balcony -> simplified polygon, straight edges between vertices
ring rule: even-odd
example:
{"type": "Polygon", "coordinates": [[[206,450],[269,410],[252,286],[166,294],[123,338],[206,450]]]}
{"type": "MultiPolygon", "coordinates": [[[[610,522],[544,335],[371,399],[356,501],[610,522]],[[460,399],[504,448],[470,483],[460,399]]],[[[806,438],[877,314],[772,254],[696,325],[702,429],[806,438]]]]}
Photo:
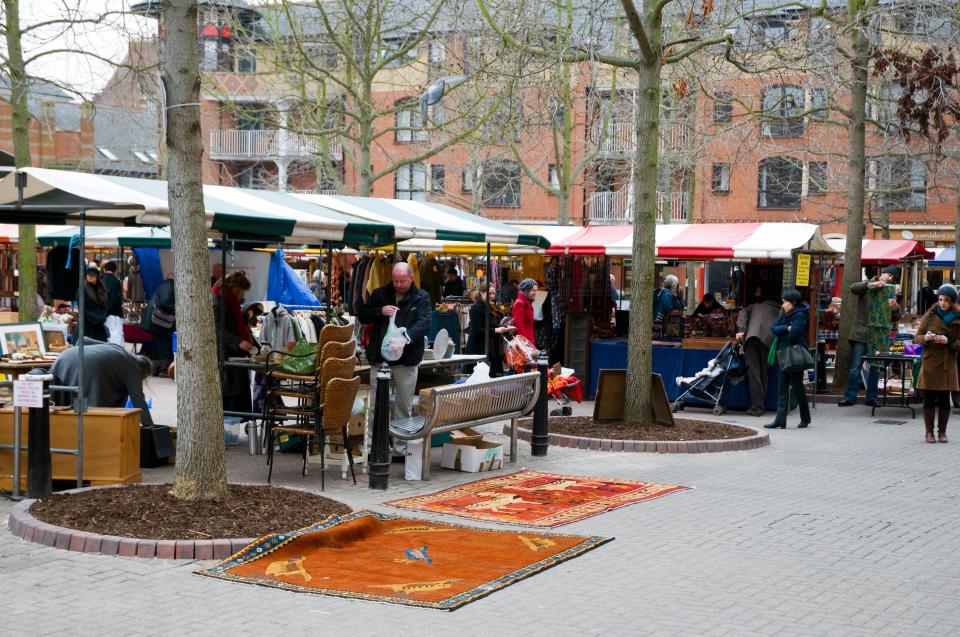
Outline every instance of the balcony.
{"type": "MultiPolygon", "coordinates": [[[[252,161],[286,159],[312,159],[320,153],[321,145],[317,138],[297,134],[283,130],[253,130],[219,129],[210,131],[208,152],[211,159],[220,160],[247,160],[252,161]]],[[[339,141],[330,140],[328,151],[334,161],[342,161],[342,147],[339,141]]]]}
{"type": "Polygon", "coordinates": [[[342,193],[335,189],[294,189],[289,192],[297,194],[321,195],[325,195],[338,196],[342,193]]]}
{"type": "MultiPolygon", "coordinates": [[[[604,225],[631,224],[633,220],[632,206],[633,202],[632,193],[628,188],[612,192],[600,192],[592,193],[587,199],[589,220],[591,224],[604,225]]],[[[681,192],[657,192],[657,212],[656,219],[657,223],[664,223],[665,213],[670,223],[687,223],[689,216],[689,193],[681,192]]]]}
{"type": "MultiPolygon", "coordinates": [[[[633,120],[616,120],[608,122],[606,128],[599,124],[595,124],[591,133],[591,140],[599,157],[620,157],[634,152],[636,147],[636,139],[633,120]]],[[[658,146],[659,152],[663,152],[683,149],[689,143],[690,127],[683,123],[676,123],[670,124],[662,121],[658,146]]]]}

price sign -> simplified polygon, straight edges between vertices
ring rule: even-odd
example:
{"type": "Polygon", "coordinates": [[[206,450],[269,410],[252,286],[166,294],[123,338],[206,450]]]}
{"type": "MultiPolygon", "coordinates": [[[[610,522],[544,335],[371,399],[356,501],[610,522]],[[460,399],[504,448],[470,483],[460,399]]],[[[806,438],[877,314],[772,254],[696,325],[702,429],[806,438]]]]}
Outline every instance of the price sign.
{"type": "Polygon", "coordinates": [[[811,261],[811,254],[797,254],[797,267],[795,281],[797,287],[807,287],[809,284],[811,261]]]}
{"type": "Polygon", "coordinates": [[[18,380],[13,382],[14,388],[14,406],[18,407],[39,408],[43,407],[43,383],[34,381],[18,380]]]}

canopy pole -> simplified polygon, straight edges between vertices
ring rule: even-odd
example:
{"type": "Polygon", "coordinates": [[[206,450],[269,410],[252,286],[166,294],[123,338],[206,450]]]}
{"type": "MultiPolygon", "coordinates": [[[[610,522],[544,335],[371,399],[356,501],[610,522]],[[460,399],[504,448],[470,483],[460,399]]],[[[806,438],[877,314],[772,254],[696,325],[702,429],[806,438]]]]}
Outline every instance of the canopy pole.
{"type": "Polygon", "coordinates": [[[85,266],[86,209],[80,209],[80,235],[78,271],[79,286],[78,303],[78,353],[79,359],[78,388],[76,404],[77,424],[77,459],[76,463],[77,477],[77,488],[83,488],[83,468],[84,460],[83,453],[84,415],[86,408],[85,385],[86,380],[84,350],[85,328],[85,266]]]}
{"type": "Polygon", "coordinates": [[[324,242],[329,246],[328,253],[327,278],[325,304],[326,308],[327,324],[331,323],[333,318],[332,290],[333,266],[333,261],[334,257],[333,250],[333,245],[328,242],[324,242]]]}
{"type": "Polygon", "coordinates": [[[227,237],[226,232],[221,232],[221,269],[220,290],[220,314],[217,328],[218,330],[218,359],[220,367],[220,371],[221,393],[223,387],[225,370],[224,365],[224,336],[226,315],[224,283],[226,275],[227,260],[226,255],[227,237]]]}
{"type": "Polygon", "coordinates": [[[490,333],[490,315],[492,311],[491,300],[489,294],[489,290],[492,284],[491,271],[491,245],[488,241],[486,244],[486,276],[483,285],[484,289],[480,290],[481,294],[485,295],[484,332],[485,336],[484,343],[484,353],[489,365],[490,343],[491,338],[490,333]]]}

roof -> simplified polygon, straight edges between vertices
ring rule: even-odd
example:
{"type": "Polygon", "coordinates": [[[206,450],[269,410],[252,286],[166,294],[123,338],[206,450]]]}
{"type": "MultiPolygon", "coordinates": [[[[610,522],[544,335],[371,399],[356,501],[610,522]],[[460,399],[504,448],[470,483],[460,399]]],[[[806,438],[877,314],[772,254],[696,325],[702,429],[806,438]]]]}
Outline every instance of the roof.
{"type": "Polygon", "coordinates": [[[158,173],[157,141],[158,137],[158,116],[155,110],[131,110],[99,105],[94,112],[94,168],[96,172],[119,173],[135,175],[152,176],[158,173]]]}
{"type": "Polygon", "coordinates": [[[928,262],[929,267],[944,267],[953,268],[956,260],[956,250],[954,246],[951,246],[938,251],[935,257],[928,262]]]}
{"type": "MultiPolygon", "coordinates": [[[[104,227],[94,227],[86,230],[85,235],[85,247],[92,248],[140,247],[170,248],[170,234],[168,230],[159,228],[147,227],[116,228],[104,227]]],[[[42,246],[48,247],[57,246],[67,246],[79,230],[74,226],[51,229],[37,230],[37,242],[42,246]]]]}
{"type": "MultiPolygon", "coordinates": [[[[673,224],[656,226],[656,257],[683,260],[706,260],[730,258],[767,258],[780,259],[789,258],[794,250],[834,252],[833,248],[823,239],[818,226],[812,224],[790,223],[712,223],[708,224],[673,224]]],[[[589,226],[547,250],[546,254],[632,256],[634,225],[620,226],[589,226]]]]}
{"type": "MultiPolygon", "coordinates": [[[[55,123],[57,129],[64,131],[78,131],[82,120],[81,105],[74,100],[75,96],[53,83],[37,79],[31,79],[28,91],[28,109],[33,119],[44,119],[50,116],[55,123]]],[[[9,99],[10,93],[10,82],[7,75],[0,73],[0,98],[9,99]]]]}

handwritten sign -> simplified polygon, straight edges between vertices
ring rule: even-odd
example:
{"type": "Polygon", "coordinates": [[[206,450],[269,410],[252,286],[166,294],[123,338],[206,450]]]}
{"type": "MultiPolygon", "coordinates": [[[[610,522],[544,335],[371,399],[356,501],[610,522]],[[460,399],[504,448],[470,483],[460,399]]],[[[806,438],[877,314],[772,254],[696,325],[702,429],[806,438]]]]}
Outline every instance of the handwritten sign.
{"type": "Polygon", "coordinates": [[[809,284],[811,261],[811,254],[797,254],[797,267],[795,281],[798,288],[803,287],[807,287],[809,284]]]}
{"type": "Polygon", "coordinates": [[[14,388],[14,406],[18,407],[39,408],[43,407],[43,392],[44,384],[40,382],[21,380],[17,380],[13,382],[14,388]]]}

